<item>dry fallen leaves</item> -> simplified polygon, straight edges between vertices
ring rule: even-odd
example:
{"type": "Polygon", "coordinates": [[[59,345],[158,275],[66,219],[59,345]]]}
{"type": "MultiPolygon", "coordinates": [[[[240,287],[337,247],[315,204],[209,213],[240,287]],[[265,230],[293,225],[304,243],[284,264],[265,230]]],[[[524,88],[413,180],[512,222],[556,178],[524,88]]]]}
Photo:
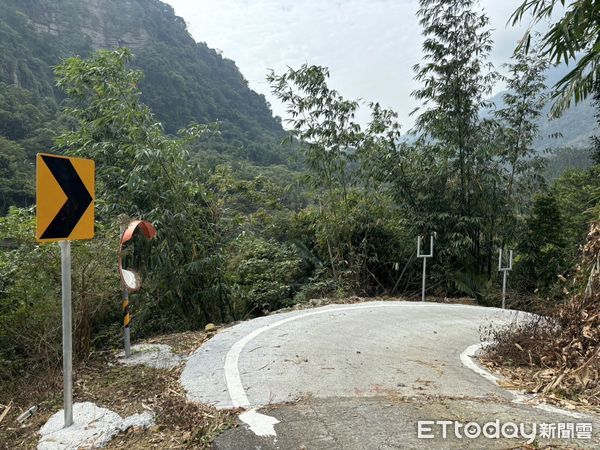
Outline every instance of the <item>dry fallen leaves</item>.
{"type": "Polygon", "coordinates": [[[546,399],[561,406],[578,405],[600,410],[600,223],[595,223],[591,227],[586,244],[583,248],[582,259],[572,284],[581,288],[571,290],[570,298],[556,307],[548,317],[532,319],[531,321],[496,332],[494,337],[495,343],[487,349],[484,363],[491,369],[499,372],[510,380],[509,384],[537,393],[543,393],[546,399]]]}

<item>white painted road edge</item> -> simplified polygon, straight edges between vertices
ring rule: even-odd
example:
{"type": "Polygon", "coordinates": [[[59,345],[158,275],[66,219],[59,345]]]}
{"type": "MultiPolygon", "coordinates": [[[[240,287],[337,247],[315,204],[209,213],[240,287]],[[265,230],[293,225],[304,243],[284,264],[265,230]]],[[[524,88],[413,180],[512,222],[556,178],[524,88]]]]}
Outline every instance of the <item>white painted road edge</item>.
{"type": "MultiPolygon", "coordinates": [[[[263,437],[276,436],[275,425],[280,422],[274,417],[258,413],[256,409],[263,405],[251,405],[242,383],[239,368],[239,360],[241,352],[248,343],[263,333],[290,322],[306,317],[357,309],[369,309],[387,307],[401,307],[405,305],[391,304],[360,304],[340,308],[309,311],[268,324],[257,329],[235,342],[226,355],[224,369],[227,387],[234,407],[252,408],[238,416],[240,420],[248,425],[255,434],[263,437]]],[[[461,353],[460,360],[464,365],[492,383],[499,386],[499,378],[476,364],[473,360],[477,352],[487,343],[480,343],[469,346],[461,353]]],[[[564,410],[542,402],[534,407],[549,412],[558,413],[579,419],[590,417],[583,414],[564,410]]],[[[509,390],[516,397],[512,402],[524,404],[530,398],[523,392],[509,390]]],[[[436,304],[426,304],[422,306],[436,306],[436,304]]]]}
{"type": "MultiPolygon", "coordinates": [[[[484,346],[489,345],[489,341],[483,343],[475,344],[468,347],[461,353],[460,358],[461,362],[467,367],[489,381],[501,387],[499,383],[500,379],[482,367],[476,364],[473,359],[484,346]]],[[[540,403],[532,406],[538,409],[543,410],[547,412],[560,414],[578,419],[585,419],[590,418],[590,416],[580,413],[565,410],[546,403],[540,403]]],[[[528,401],[535,397],[528,396],[525,392],[503,388],[514,395],[513,403],[524,404],[528,404],[528,401]]]]}
{"type": "Polygon", "coordinates": [[[492,374],[475,363],[472,358],[475,357],[478,351],[483,348],[484,344],[480,343],[479,344],[475,344],[468,347],[461,353],[460,358],[461,362],[468,368],[475,372],[481,376],[494,384],[498,385],[499,378],[492,374]]]}
{"type": "MultiPolygon", "coordinates": [[[[240,420],[248,425],[253,432],[259,436],[276,436],[274,425],[280,422],[276,418],[258,413],[255,409],[263,405],[251,405],[244,389],[239,372],[239,358],[242,351],[249,342],[266,331],[270,330],[290,322],[303,318],[311,316],[357,309],[369,309],[387,307],[403,307],[406,305],[400,304],[360,304],[340,308],[309,311],[277,321],[259,328],[250,333],[239,340],[231,347],[226,356],[224,369],[227,387],[234,407],[252,408],[239,416],[240,420]]],[[[425,303],[423,307],[435,306],[439,305],[433,303],[425,303]]],[[[463,305],[454,305],[458,307],[463,305]]]]}
{"type": "MultiPolygon", "coordinates": [[[[354,309],[366,309],[384,307],[402,307],[402,305],[385,304],[369,305],[362,304],[339,308],[310,311],[286,318],[259,328],[250,333],[239,340],[231,347],[226,356],[224,370],[228,391],[234,407],[239,407],[248,408],[251,406],[242,383],[239,371],[239,357],[244,347],[252,340],[264,332],[304,317],[354,309]]],[[[239,419],[248,425],[253,432],[259,436],[276,436],[274,425],[280,422],[276,418],[258,413],[255,409],[261,405],[255,405],[254,408],[240,415],[239,419]]]]}

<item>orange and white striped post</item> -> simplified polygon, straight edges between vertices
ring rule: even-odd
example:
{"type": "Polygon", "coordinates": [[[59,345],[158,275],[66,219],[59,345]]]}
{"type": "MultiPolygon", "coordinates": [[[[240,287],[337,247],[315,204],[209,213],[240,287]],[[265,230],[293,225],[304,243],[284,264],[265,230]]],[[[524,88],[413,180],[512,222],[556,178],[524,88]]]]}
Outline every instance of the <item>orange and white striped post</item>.
{"type": "Polygon", "coordinates": [[[124,330],[124,339],[125,357],[127,358],[131,355],[130,340],[130,328],[131,318],[129,308],[129,293],[127,289],[123,289],[122,292],[123,295],[122,300],[123,322],[124,330]]]}

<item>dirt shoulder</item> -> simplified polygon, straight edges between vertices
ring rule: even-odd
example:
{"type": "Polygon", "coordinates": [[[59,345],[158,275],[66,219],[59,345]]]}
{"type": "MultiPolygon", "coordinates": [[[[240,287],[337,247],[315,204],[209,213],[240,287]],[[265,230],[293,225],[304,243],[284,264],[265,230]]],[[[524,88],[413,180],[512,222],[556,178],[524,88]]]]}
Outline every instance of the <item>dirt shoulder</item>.
{"type": "MultiPolygon", "coordinates": [[[[89,360],[76,366],[74,376],[74,402],[90,401],[125,416],[147,410],[155,414],[155,425],[147,430],[131,429],[113,439],[107,448],[112,449],[125,448],[132,449],[163,448],[209,448],[216,436],[224,430],[235,425],[235,411],[221,411],[209,406],[188,402],[179,383],[179,377],[183,364],[171,370],[154,369],[141,366],[128,367],[118,364],[113,352],[96,354],[89,360]]],[[[39,438],[38,431],[51,415],[62,408],[62,375],[58,370],[4,382],[0,390],[0,416],[10,406],[0,425],[0,448],[11,449],[35,449],[39,438]],[[16,420],[19,415],[34,405],[38,408],[33,416],[20,425],[16,420]]],[[[145,343],[162,343],[170,345],[179,356],[186,357],[203,343],[209,337],[204,332],[186,332],[148,339],[145,343]]]]}
{"type": "Polygon", "coordinates": [[[537,402],[544,402],[568,410],[600,415],[600,388],[571,391],[566,387],[555,389],[549,392],[544,392],[543,388],[555,377],[558,371],[550,368],[541,369],[536,367],[514,366],[508,361],[503,361],[483,355],[478,358],[478,362],[490,372],[500,377],[499,385],[507,389],[519,391],[534,396],[537,402]]]}

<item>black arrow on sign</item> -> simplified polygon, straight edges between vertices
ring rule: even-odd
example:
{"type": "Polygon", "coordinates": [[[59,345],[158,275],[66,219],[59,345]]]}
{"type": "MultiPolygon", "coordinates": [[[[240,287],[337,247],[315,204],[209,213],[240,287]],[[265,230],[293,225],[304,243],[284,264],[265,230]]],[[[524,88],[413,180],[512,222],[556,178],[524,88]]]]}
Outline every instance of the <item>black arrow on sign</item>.
{"type": "Polygon", "coordinates": [[[43,233],[40,239],[54,239],[67,238],[71,233],[93,200],[90,194],[79,176],[72,163],[69,159],[54,157],[46,155],[40,155],[67,197],[68,198],[58,213],[43,233]]]}

